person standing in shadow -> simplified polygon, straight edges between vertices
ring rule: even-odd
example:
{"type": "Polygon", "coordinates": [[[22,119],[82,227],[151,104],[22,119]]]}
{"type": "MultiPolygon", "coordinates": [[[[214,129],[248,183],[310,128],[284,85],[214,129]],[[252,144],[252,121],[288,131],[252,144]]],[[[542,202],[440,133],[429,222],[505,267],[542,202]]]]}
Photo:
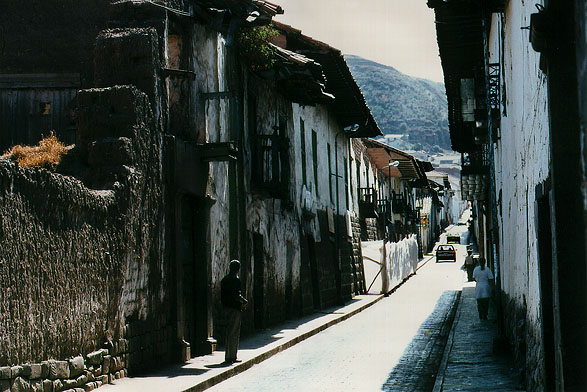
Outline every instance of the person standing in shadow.
{"type": "Polygon", "coordinates": [[[226,311],[227,317],[226,343],[225,358],[225,363],[231,363],[240,362],[237,358],[237,353],[239,341],[242,311],[244,311],[248,302],[241,294],[241,282],[238,274],[240,270],[240,263],[237,259],[230,262],[229,273],[221,281],[221,301],[226,311]]]}
{"type": "Polygon", "coordinates": [[[488,320],[488,313],[489,303],[491,295],[494,277],[490,269],[485,266],[486,262],[484,258],[479,258],[479,265],[473,270],[473,277],[476,282],[476,294],[477,306],[480,320],[488,320]]]}
{"type": "Polygon", "coordinates": [[[475,264],[472,255],[472,250],[468,249],[468,254],[465,259],[465,268],[467,273],[468,281],[470,282],[474,281],[473,275],[474,267],[475,269],[475,264]]]}

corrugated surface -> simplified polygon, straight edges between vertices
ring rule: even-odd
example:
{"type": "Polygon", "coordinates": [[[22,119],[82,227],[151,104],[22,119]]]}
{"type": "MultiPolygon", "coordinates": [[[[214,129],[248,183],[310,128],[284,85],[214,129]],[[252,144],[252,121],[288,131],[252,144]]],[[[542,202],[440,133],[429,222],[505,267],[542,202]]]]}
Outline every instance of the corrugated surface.
{"type": "Polygon", "coordinates": [[[60,89],[56,90],[42,89],[35,90],[25,89],[0,89],[0,148],[2,152],[16,144],[36,144],[43,136],[47,136],[52,130],[60,140],[67,144],[75,143],[75,100],[77,93],[77,89],[60,89]]]}

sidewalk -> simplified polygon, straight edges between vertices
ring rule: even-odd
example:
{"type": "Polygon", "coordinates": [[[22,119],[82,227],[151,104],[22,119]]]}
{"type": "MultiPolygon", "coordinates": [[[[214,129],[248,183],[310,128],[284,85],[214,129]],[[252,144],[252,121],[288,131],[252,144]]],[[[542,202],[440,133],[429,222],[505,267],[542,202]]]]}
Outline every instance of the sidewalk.
{"type": "Polygon", "coordinates": [[[100,391],[109,392],[133,392],[162,391],[179,392],[190,391],[202,391],[229,378],[306,339],[333,325],[345,320],[379,301],[384,296],[380,295],[361,295],[354,297],[346,306],[330,308],[320,312],[314,313],[300,319],[292,320],[273,328],[242,339],[239,346],[238,357],[242,362],[231,365],[224,364],[224,351],[218,350],[209,355],[194,358],[183,364],[170,365],[144,376],[123,378],[101,388],[100,391]]]}
{"type": "MultiPolygon", "coordinates": [[[[282,351],[320,332],[329,327],[347,319],[376,303],[384,297],[383,295],[360,295],[355,297],[344,306],[334,307],[308,315],[302,318],[287,321],[280,325],[241,339],[238,352],[238,357],[242,362],[231,365],[224,364],[224,351],[218,350],[209,355],[193,358],[189,362],[182,364],[169,365],[145,376],[135,376],[116,380],[111,384],[101,387],[99,391],[110,392],[139,392],[156,391],[183,392],[202,391],[240,373],[282,351]]],[[[433,258],[428,255],[418,263],[418,270],[433,258]]]]}
{"type": "Polygon", "coordinates": [[[433,392],[452,391],[521,391],[510,366],[511,360],[509,355],[493,354],[494,339],[498,338],[495,309],[490,305],[489,320],[479,320],[475,295],[475,282],[465,282],[463,288],[461,297],[433,391],[433,392]]]}

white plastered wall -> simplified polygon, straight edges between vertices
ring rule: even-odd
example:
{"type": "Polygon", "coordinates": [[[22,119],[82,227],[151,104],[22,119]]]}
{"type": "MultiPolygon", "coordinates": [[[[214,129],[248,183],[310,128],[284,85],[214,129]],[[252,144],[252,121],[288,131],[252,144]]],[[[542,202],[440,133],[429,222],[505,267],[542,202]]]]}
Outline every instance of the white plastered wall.
{"type": "MultiPolygon", "coordinates": [[[[198,142],[225,142],[230,141],[230,132],[229,99],[203,99],[201,93],[225,91],[226,87],[225,70],[226,64],[225,39],[219,34],[199,25],[195,25],[194,29],[192,51],[192,70],[196,75],[193,95],[196,109],[196,116],[202,120],[197,121],[198,142]]],[[[216,200],[210,210],[210,248],[212,272],[212,282],[219,282],[227,272],[230,254],[229,227],[229,162],[210,162],[210,167],[207,190],[208,195],[216,200]]]]}
{"type": "Polygon", "coordinates": [[[490,62],[500,62],[502,69],[502,99],[501,138],[495,146],[496,197],[503,199],[497,213],[500,224],[500,257],[502,264],[501,284],[505,294],[516,301],[520,307],[527,306],[527,317],[532,324],[539,325],[540,313],[540,302],[535,202],[536,198],[536,185],[544,181],[549,175],[549,148],[546,77],[539,69],[539,54],[534,52],[529,41],[529,31],[521,28],[530,25],[530,14],[536,12],[534,2],[510,2],[503,18],[494,13],[490,38],[490,62]],[[503,38],[503,49],[499,42],[503,38]]]}

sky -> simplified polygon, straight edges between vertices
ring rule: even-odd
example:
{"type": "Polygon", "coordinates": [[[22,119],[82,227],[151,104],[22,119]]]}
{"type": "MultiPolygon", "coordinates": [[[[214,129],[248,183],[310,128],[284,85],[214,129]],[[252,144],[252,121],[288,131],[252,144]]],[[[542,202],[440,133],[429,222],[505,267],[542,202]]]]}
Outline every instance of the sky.
{"type": "Polygon", "coordinates": [[[426,0],[272,0],[272,2],[281,5],[285,12],[274,19],[302,30],[302,33],[339,49],[345,54],[356,55],[382,64],[389,65],[406,74],[439,82],[444,82],[438,52],[434,20],[434,12],[426,6],[426,0]]]}

